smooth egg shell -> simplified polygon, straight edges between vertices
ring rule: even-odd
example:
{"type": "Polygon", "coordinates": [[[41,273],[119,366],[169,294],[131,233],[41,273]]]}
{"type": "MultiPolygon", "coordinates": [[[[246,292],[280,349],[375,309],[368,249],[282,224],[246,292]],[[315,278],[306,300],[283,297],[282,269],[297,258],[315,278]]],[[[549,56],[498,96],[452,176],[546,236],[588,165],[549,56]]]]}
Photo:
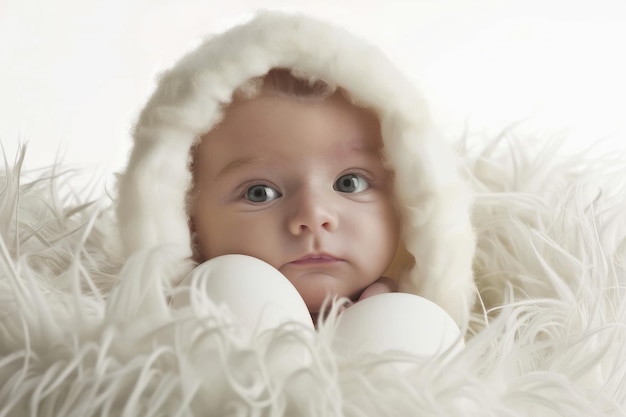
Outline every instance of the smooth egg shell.
{"type": "Polygon", "coordinates": [[[403,293],[384,293],[367,298],[354,304],[344,311],[338,319],[337,328],[333,345],[335,349],[348,355],[359,352],[380,353],[391,350],[404,352],[421,356],[432,356],[450,349],[459,351],[464,345],[460,331],[453,319],[438,305],[424,298],[415,295],[403,293]]]}
{"type": "MultiPolygon", "coordinates": [[[[282,273],[265,262],[251,256],[239,255],[225,255],[214,258],[199,265],[181,284],[205,293],[216,306],[225,306],[230,310],[237,324],[241,325],[250,335],[275,328],[286,323],[295,323],[313,329],[311,316],[303,300],[295,288],[282,273]]],[[[190,305],[189,291],[181,291],[173,298],[171,304],[175,309],[190,305]]]]}

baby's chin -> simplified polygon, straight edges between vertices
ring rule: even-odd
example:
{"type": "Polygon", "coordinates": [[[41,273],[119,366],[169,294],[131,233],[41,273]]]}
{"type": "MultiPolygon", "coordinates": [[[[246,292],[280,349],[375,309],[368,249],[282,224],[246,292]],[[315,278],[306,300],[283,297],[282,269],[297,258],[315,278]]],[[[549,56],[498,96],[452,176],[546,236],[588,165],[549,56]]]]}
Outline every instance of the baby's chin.
{"type": "MultiPolygon", "coordinates": [[[[318,313],[324,308],[330,308],[334,299],[348,298],[353,301],[357,299],[364,289],[368,287],[371,283],[358,277],[354,270],[352,272],[346,262],[329,267],[325,267],[305,269],[299,268],[282,267],[278,270],[283,273],[296,289],[303,299],[308,309],[312,314],[318,313]]],[[[378,278],[374,278],[370,281],[374,282],[378,278]]]]}
{"type": "Polygon", "coordinates": [[[349,299],[351,302],[357,300],[364,288],[360,288],[355,291],[350,291],[337,284],[341,284],[335,277],[335,282],[325,282],[325,285],[312,286],[310,281],[307,286],[303,288],[301,285],[297,285],[296,288],[303,299],[308,309],[311,314],[317,314],[324,310],[329,310],[335,301],[342,299],[349,299]]]}

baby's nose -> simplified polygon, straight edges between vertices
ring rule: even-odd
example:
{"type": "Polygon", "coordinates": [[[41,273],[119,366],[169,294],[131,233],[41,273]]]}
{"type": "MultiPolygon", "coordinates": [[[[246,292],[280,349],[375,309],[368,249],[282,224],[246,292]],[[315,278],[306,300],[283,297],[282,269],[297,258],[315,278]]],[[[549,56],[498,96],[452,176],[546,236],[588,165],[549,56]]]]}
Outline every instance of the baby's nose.
{"type": "Polygon", "coordinates": [[[322,231],[334,231],[338,225],[338,220],[337,211],[331,199],[319,193],[315,193],[304,191],[294,198],[293,202],[294,206],[292,214],[289,220],[289,229],[292,234],[297,235],[309,232],[316,233],[322,231]]]}

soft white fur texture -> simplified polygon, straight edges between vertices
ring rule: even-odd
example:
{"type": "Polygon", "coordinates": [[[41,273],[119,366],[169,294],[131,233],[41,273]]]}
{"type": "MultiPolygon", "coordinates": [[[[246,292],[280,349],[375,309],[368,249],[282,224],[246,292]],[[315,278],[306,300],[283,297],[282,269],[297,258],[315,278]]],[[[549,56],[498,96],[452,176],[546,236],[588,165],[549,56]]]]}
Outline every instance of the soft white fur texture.
{"type": "Polygon", "coordinates": [[[404,245],[416,260],[413,269],[399,279],[399,290],[425,297],[440,305],[462,326],[466,325],[475,297],[471,266],[475,248],[475,237],[470,221],[471,191],[459,173],[459,163],[453,151],[432,126],[423,98],[383,53],[371,45],[339,28],[304,16],[268,12],[260,14],[249,22],[208,39],[161,76],[156,89],[141,113],[135,127],[133,148],[126,171],[120,176],[118,213],[125,257],[164,244],[173,244],[188,248],[182,257],[191,256],[191,245],[185,208],[185,195],[192,179],[188,169],[190,148],[221,119],[223,106],[230,102],[232,93],[248,79],[265,74],[272,68],[282,67],[330,82],[347,90],[353,101],[376,112],[380,120],[386,159],[395,172],[395,193],[401,213],[404,245]]]}
{"type": "MultiPolygon", "coordinates": [[[[589,160],[582,156],[559,160],[557,145],[548,141],[536,141],[509,133],[485,143],[475,138],[459,143],[465,169],[477,193],[473,219],[477,233],[476,281],[485,309],[472,312],[466,348],[456,356],[422,360],[399,353],[343,356],[332,351],[333,322],[326,323],[316,335],[285,326],[248,342],[242,341],[226,310],[213,304],[204,294],[197,294],[194,310],[174,311],[167,306],[172,268],[188,268],[179,261],[188,248],[167,245],[138,253],[123,264],[111,202],[107,196],[88,203],[86,191],[69,188],[70,174],[59,167],[30,173],[20,173],[21,157],[0,178],[0,417],[176,416],[534,416],[626,416],[626,186],[623,176],[624,153],[589,160]]],[[[425,319],[406,316],[407,321],[425,319]]]]}

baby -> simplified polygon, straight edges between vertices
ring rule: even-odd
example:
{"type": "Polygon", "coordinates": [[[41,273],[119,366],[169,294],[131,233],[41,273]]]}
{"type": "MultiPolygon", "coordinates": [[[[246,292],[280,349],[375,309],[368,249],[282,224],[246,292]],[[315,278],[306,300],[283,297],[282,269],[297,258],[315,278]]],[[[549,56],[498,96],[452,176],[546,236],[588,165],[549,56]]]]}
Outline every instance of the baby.
{"type": "Polygon", "coordinates": [[[472,264],[475,242],[470,220],[471,192],[459,175],[456,156],[434,130],[423,100],[414,88],[379,50],[335,26],[306,17],[279,13],[262,13],[247,23],[208,39],[164,74],[137,122],[134,133],[135,143],[126,171],[120,175],[118,214],[121,238],[127,255],[167,243],[184,249],[185,256],[200,264],[230,253],[253,256],[276,268],[294,286],[314,319],[327,297],[345,297],[359,305],[379,294],[397,291],[423,296],[440,306],[462,327],[466,324],[474,298],[472,264]]]}
{"type": "Polygon", "coordinates": [[[395,281],[382,276],[392,263],[399,240],[399,222],[392,196],[392,172],[385,167],[381,158],[382,142],[379,123],[375,114],[350,104],[347,93],[324,82],[298,79],[285,69],[271,69],[267,75],[250,80],[236,91],[233,103],[227,108],[223,121],[201,139],[192,152],[193,185],[188,200],[195,259],[200,262],[227,254],[244,254],[263,260],[279,270],[296,287],[314,318],[328,296],[347,297],[354,301],[379,293],[395,291],[395,281]]]}

